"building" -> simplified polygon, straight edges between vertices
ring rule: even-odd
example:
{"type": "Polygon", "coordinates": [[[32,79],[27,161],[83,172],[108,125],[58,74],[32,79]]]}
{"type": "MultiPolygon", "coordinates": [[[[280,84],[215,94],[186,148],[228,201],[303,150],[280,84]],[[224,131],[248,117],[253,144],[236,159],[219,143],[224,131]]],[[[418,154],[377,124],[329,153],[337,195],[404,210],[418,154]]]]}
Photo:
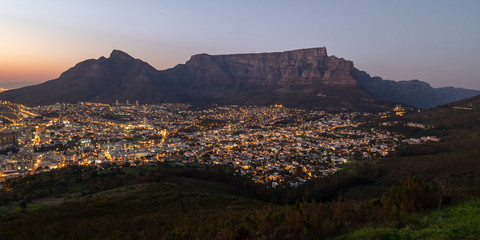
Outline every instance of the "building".
{"type": "Polygon", "coordinates": [[[14,131],[3,131],[5,132],[0,132],[0,146],[17,145],[18,143],[18,133],[14,131]]]}

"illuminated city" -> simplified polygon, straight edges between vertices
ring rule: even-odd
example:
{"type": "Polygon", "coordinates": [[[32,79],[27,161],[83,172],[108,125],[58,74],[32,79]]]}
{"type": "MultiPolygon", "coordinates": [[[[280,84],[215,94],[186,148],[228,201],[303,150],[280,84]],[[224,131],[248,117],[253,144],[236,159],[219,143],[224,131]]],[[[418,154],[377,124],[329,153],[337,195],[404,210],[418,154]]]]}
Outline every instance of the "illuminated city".
{"type": "MultiPolygon", "coordinates": [[[[280,184],[295,187],[309,179],[333,174],[349,161],[384,157],[390,153],[400,142],[418,143],[423,139],[405,139],[401,136],[374,125],[383,126],[393,124],[387,120],[405,110],[398,106],[392,112],[378,113],[333,113],[284,107],[280,105],[266,106],[213,106],[198,108],[183,104],[139,105],[137,100],[135,104],[121,103],[111,105],[97,103],[59,104],[27,108],[21,105],[16,105],[15,120],[3,117],[12,124],[6,124],[2,132],[3,155],[1,157],[2,179],[28,174],[32,174],[70,165],[94,165],[100,168],[110,165],[118,166],[150,164],[167,161],[182,164],[222,164],[235,166],[237,174],[248,175],[255,181],[276,187],[280,184]]],[[[425,128],[422,124],[408,123],[414,127],[425,128]]],[[[438,141],[434,136],[422,140],[438,141]]],[[[12,106],[11,102],[3,106],[12,106]]]]}

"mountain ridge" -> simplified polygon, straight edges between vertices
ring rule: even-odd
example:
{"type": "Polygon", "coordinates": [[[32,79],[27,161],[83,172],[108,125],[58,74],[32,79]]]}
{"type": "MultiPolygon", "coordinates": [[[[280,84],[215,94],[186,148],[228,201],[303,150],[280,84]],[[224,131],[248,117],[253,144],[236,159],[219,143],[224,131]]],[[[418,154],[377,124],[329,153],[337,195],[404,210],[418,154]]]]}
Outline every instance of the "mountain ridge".
{"type": "Polygon", "coordinates": [[[142,60],[134,58],[121,50],[113,50],[108,58],[88,59],[77,64],[60,75],[60,77],[37,85],[12,90],[0,93],[0,99],[17,102],[32,106],[50,104],[57,102],[69,102],[90,101],[112,103],[116,101],[137,100],[143,103],[158,103],[167,102],[190,103],[201,105],[206,104],[249,104],[258,105],[281,104],[292,106],[311,107],[334,111],[378,111],[388,109],[396,102],[422,108],[435,106],[479,94],[480,91],[461,89],[434,89],[425,82],[394,82],[371,76],[355,68],[352,61],[328,55],[325,47],[269,53],[253,53],[218,55],[200,54],[194,55],[186,62],[165,70],[158,70],[142,60]]]}
{"type": "Polygon", "coordinates": [[[473,97],[480,94],[479,90],[466,89],[462,88],[450,87],[433,88],[429,83],[418,80],[404,80],[400,81],[386,80],[378,76],[372,77],[366,72],[356,69],[353,74],[360,87],[371,94],[380,98],[413,106],[419,108],[432,108],[441,105],[473,97]]]}

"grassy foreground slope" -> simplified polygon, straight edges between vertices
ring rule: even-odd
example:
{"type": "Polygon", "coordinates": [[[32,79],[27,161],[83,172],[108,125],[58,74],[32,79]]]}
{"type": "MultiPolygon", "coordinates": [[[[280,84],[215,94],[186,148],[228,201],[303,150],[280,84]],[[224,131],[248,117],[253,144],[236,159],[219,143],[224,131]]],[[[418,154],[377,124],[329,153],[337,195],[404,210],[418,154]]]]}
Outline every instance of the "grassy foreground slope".
{"type": "MultiPolygon", "coordinates": [[[[18,180],[29,181],[21,184],[16,181],[17,188],[6,191],[4,196],[15,195],[13,201],[5,202],[0,208],[0,239],[320,239],[331,238],[367,226],[387,227],[390,232],[416,224],[420,221],[412,221],[417,214],[442,206],[443,195],[436,189],[422,184],[415,178],[410,178],[372,200],[342,200],[341,196],[330,202],[301,201],[291,205],[277,204],[262,201],[246,188],[236,187],[231,183],[223,183],[201,180],[201,176],[193,178],[181,175],[196,175],[184,168],[169,168],[161,164],[162,168],[115,168],[110,170],[79,167],[64,168],[18,180]],[[66,182],[51,186],[53,181],[63,181],[65,172],[73,176],[66,182]],[[19,196],[33,191],[35,195],[30,195],[30,200],[25,201],[19,196]],[[103,183],[116,183],[110,186],[103,183]],[[33,189],[24,187],[34,185],[33,189]]],[[[304,198],[309,196],[308,188],[304,198]]]]}
{"type": "Polygon", "coordinates": [[[445,240],[452,239],[476,239],[480,238],[480,200],[476,200],[435,211],[428,214],[412,216],[406,226],[398,229],[394,228],[365,228],[337,238],[343,240],[365,239],[363,240],[376,239],[425,239],[445,240]]]}
{"type": "Polygon", "coordinates": [[[231,239],[241,235],[248,234],[248,228],[238,229],[235,220],[262,210],[263,206],[262,202],[243,197],[241,191],[224,184],[184,178],[170,178],[158,183],[141,184],[117,188],[70,199],[46,199],[29,204],[26,208],[20,211],[20,207],[10,206],[18,211],[5,215],[0,222],[0,239],[159,239],[190,239],[199,238],[203,239],[216,238],[231,239]]]}

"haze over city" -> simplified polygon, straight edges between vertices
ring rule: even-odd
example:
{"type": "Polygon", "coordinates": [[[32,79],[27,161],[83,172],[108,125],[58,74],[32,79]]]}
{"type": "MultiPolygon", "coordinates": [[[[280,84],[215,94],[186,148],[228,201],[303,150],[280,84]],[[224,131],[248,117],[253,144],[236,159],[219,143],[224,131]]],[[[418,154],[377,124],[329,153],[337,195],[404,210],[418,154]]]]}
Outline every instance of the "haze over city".
{"type": "Polygon", "coordinates": [[[339,2],[317,1],[239,1],[167,1],[163,2],[149,1],[105,1],[101,2],[87,1],[78,2],[68,1],[14,1],[4,3],[0,11],[0,26],[2,33],[0,40],[0,82],[42,82],[56,78],[63,72],[83,60],[108,55],[112,49],[120,49],[149,63],[157,69],[166,69],[188,60],[190,56],[198,53],[219,54],[283,51],[293,49],[327,46],[329,55],[334,55],[354,61],[356,67],[371,74],[394,80],[420,79],[435,87],[450,86],[480,89],[480,71],[478,64],[480,57],[480,18],[480,1],[408,1],[396,2],[374,1],[345,1],[339,2]]]}

